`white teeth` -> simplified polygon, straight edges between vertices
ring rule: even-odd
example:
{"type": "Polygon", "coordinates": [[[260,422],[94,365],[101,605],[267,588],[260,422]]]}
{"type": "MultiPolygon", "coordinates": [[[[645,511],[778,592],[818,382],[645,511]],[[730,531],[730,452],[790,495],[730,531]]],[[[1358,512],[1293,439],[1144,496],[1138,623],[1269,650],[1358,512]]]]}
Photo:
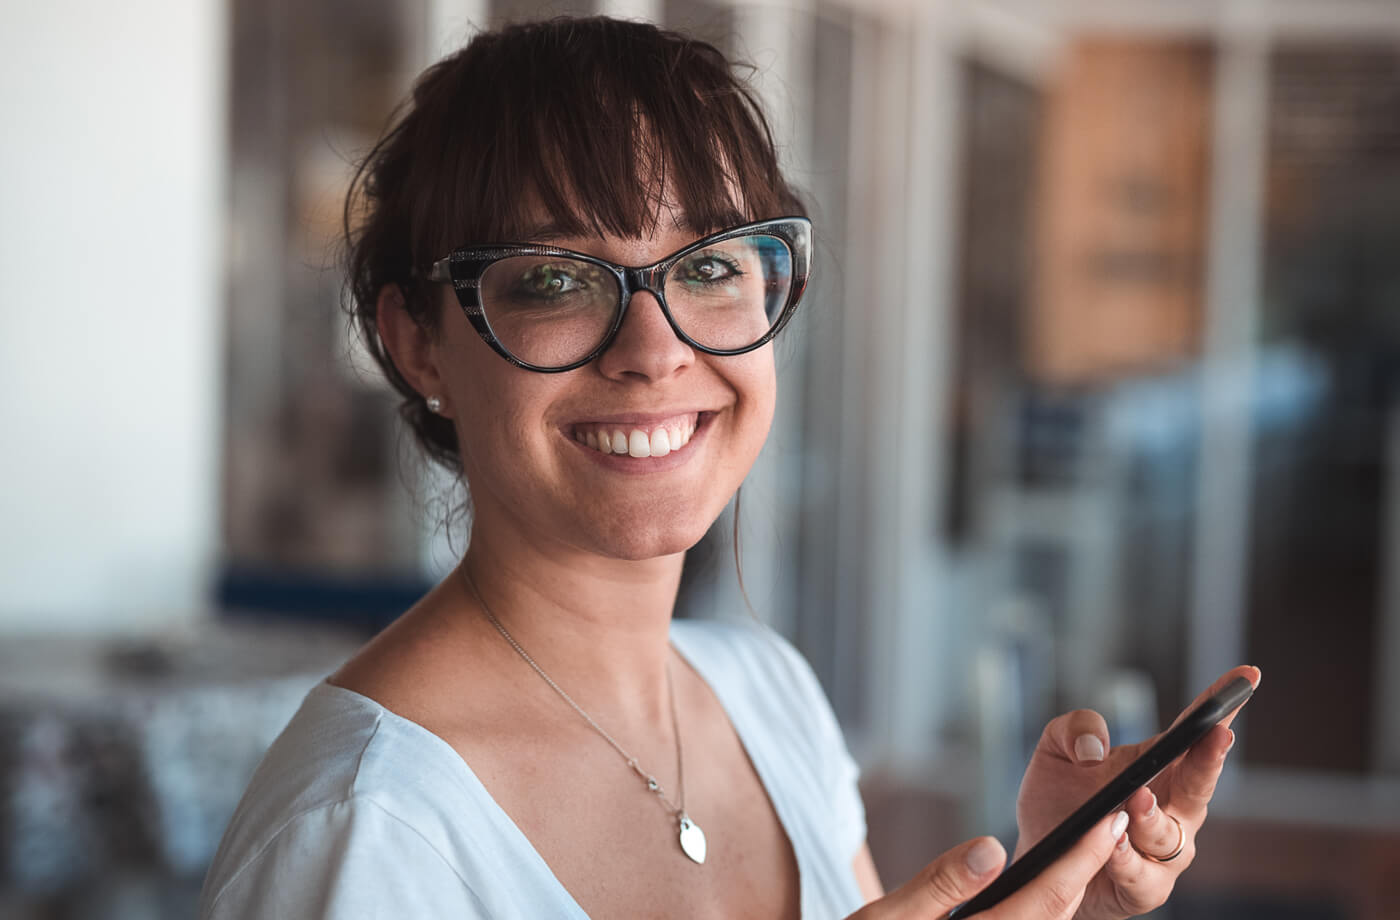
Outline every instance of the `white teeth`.
{"type": "Polygon", "coordinates": [[[574,438],[599,452],[630,456],[634,458],[663,457],[684,447],[690,442],[697,428],[697,421],[693,419],[672,422],[668,425],[649,431],[638,428],[628,430],[616,429],[607,430],[581,427],[575,431],[574,438]]]}

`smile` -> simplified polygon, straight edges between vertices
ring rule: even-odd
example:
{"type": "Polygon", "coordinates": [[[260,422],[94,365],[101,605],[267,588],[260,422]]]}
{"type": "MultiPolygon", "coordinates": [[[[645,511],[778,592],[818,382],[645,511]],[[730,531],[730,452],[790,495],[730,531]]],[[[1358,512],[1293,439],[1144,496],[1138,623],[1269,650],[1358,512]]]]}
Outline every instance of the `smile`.
{"type": "Polygon", "coordinates": [[[602,454],[624,455],[634,458],[659,458],[682,449],[690,442],[705,413],[694,412],[650,422],[625,423],[617,422],[579,423],[572,426],[572,437],[578,442],[602,454]]]}

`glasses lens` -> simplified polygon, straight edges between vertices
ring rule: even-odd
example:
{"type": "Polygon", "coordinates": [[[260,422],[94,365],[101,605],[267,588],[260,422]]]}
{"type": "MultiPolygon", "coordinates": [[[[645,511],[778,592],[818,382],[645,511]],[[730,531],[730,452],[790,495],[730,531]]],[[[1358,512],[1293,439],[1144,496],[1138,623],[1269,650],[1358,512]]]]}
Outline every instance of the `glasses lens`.
{"type": "Polygon", "coordinates": [[[481,303],[490,328],[505,349],[521,361],[543,367],[562,367],[584,358],[601,343],[613,323],[620,297],[617,279],[610,271],[592,263],[574,259],[543,256],[520,256],[503,259],[490,265],[482,275],[480,286],[481,303]]]}
{"type": "Polygon", "coordinates": [[[722,350],[744,348],[762,339],[777,322],[792,290],[792,254],[781,237],[754,234],[717,243],[686,254],[666,275],[664,290],[667,305],[677,325],[693,340],[706,347],[722,350]]]}

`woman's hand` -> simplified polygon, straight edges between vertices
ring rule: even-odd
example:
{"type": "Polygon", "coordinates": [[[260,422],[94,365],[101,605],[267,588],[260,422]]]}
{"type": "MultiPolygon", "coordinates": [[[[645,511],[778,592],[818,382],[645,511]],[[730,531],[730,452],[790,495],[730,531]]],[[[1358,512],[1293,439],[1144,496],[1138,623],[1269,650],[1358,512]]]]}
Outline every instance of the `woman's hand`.
{"type": "MultiPolygon", "coordinates": [[[[942,920],[954,908],[969,899],[993,881],[1005,863],[1006,853],[994,837],[981,837],[955,847],[924,868],[911,881],[895,891],[866,905],[847,920],[942,920]]],[[[1116,844],[1128,822],[1127,814],[1120,811],[1103,819],[1065,854],[1026,885],[993,908],[975,915],[976,920],[1068,920],[1075,915],[1088,885],[1100,875],[1114,853],[1116,844]]]]}
{"type": "MultiPolygon", "coordinates": [[[[1229,728],[1233,712],[1149,784],[1132,795],[1124,807],[1129,818],[1128,833],[1113,851],[1106,865],[1089,883],[1076,920],[1116,920],[1148,912],[1164,903],[1178,878],[1194,857],[1196,836],[1206,818],[1207,808],[1234,737],[1229,728]]],[[[1111,749],[1105,719],[1089,709],[1058,716],[1047,725],[1023,779],[1016,809],[1020,835],[1016,856],[1022,854],[1150,746],[1157,738],[1111,749]]],[[[1193,707],[1235,678],[1243,675],[1257,687],[1261,672],[1250,666],[1232,669],[1192,703],[1193,707]]]]}

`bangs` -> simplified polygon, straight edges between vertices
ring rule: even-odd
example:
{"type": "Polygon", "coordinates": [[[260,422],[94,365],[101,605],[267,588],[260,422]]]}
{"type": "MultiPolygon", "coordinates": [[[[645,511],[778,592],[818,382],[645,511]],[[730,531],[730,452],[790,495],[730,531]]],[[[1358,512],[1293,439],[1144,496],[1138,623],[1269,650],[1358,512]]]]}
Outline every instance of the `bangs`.
{"type": "Polygon", "coordinates": [[[409,223],[414,263],[422,266],[465,244],[528,241],[542,222],[560,236],[648,237],[673,215],[698,235],[754,220],[803,213],[801,205],[780,175],[768,124],[752,94],[734,78],[724,57],[712,47],[673,33],[597,18],[519,25],[476,40],[459,54],[446,87],[432,87],[434,74],[453,57],[426,74],[414,95],[420,130],[437,135],[414,144],[416,150],[435,152],[436,162],[421,164],[424,192],[409,223]]]}

